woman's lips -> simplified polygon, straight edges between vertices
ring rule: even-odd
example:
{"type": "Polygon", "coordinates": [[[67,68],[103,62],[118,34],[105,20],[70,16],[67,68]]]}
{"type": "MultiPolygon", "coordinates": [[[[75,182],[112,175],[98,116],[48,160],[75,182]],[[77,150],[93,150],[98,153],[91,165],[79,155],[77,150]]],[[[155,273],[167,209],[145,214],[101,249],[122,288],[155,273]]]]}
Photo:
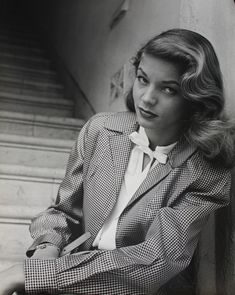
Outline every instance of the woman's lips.
{"type": "Polygon", "coordinates": [[[139,106],[139,111],[142,117],[146,118],[151,119],[158,117],[159,116],[155,114],[148,110],[144,109],[140,107],[139,106]]]}

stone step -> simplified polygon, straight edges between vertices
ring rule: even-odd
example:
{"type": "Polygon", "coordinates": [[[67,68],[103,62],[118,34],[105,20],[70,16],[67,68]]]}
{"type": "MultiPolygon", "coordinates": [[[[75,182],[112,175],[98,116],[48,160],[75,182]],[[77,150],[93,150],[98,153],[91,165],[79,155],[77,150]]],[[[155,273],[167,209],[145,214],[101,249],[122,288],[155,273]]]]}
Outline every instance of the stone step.
{"type": "MultiPolygon", "coordinates": [[[[42,208],[46,208],[50,205],[55,202],[59,186],[65,173],[64,169],[45,168],[24,166],[18,165],[0,164],[0,185],[1,189],[0,194],[0,208],[7,206],[17,208],[18,206],[22,206],[26,208],[32,208],[31,214],[31,215],[26,214],[25,211],[13,210],[14,216],[10,215],[8,218],[25,220],[28,223],[32,216],[35,215],[36,211],[41,211],[42,208]],[[40,208],[35,210],[33,208],[40,208]]],[[[7,213],[1,218],[7,218],[7,213]]],[[[26,211],[30,213],[30,210],[26,211]]]]}
{"type": "MultiPolygon", "coordinates": [[[[0,255],[0,271],[9,267],[19,262],[21,262],[25,259],[26,255],[25,256],[26,251],[32,242],[29,231],[29,224],[23,224],[15,222],[16,223],[6,222],[9,220],[3,220],[0,216],[0,250],[1,248],[0,255]]],[[[2,209],[5,210],[4,206],[2,209]]]]}
{"type": "Polygon", "coordinates": [[[52,138],[69,139],[74,140],[77,136],[80,130],[84,123],[84,121],[80,119],[61,117],[55,117],[51,116],[39,115],[20,113],[14,112],[0,111],[0,132],[8,134],[15,134],[27,136],[33,136],[47,138],[52,138]]]}
{"type": "Polygon", "coordinates": [[[65,169],[68,159],[69,154],[74,141],[72,140],[53,139],[36,137],[25,136],[4,134],[0,134],[0,163],[3,164],[20,165],[34,167],[43,167],[52,168],[65,169]]]}
{"type": "Polygon", "coordinates": [[[0,208],[0,223],[9,224],[19,224],[30,225],[31,221],[36,215],[45,210],[48,206],[52,204],[50,200],[49,202],[44,204],[44,206],[39,206],[35,207],[22,205],[16,205],[18,206],[12,205],[13,206],[5,205],[1,205],[0,208]]]}
{"type": "Polygon", "coordinates": [[[0,76],[0,91],[11,93],[26,94],[26,95],[50,97],[60,98],[64,98],[64,87],[62,84],[56,83],[50,83],[46,82],[34,81],[28,79],[20,76],[16,77],[14,77],[0,76]]]}
{"type": "Polygon", "coordinates": [[[0,50],[0,56],[1,60],[5,62],[8,60],[21,60],[26,63],[28,62],[32,62],[39,63],[43,65],[44,64],[47,66],[51,64],[51,61],[47,58],[44,56],[31,56],[25,53],[26,54],[19,52],[1,52],[0,50]]]}
{"type": "Polygon", "coordinates": [[[0,55],[0,64],[4,64],[12,66],[18,66],[27,69],[44,70],[48,70],[46,71],[53,69],[51,61],[45,60],[35,59],[29,58],[27,59],[23,57],[10,55],[6,56],[2,55],[0,55]]]}
{"type": "MultiPolygon", "coordinates": [[[[14,265],[18,263],[22,262],[25,257],[24,254],[19,257],[10,258],[12,257],[7,258],[4,254],[6,252],[3,252],[2,257],[1,259],[0,257],[0,271],[1,271],[5,270],[14,265]]],[[[13,293],[13,295],[17,295],[17,293],[13,293]]]]}
{"type": "Polygon", "coordinates": [[[8,80],[1,77],[0,78],[0,92],[13,93],[25,95],[37,96],[42,97],[43,97],[64,98],[64,94],[63,90],[59,88],[49,87],[48,85],[41,83],[42,84],[36,83],[14,82],[13,83],[13,79],[6,81],[8,80]]]}
{"type": "Polygon", "coordinates": [[[30,79],[29,77],[15,76],[9,76],[9,77],[3,73],[1,73],[0,78],[0,83],[4,84],[5,83],[13,84],[15,83],[22,84],[26,87],[34,89],[32,90],[40,91],[44,90],[49,91],[55,91],[53,90],[60,91],[64,91],[64,87],[61,83],[57,82],[54,82],[40,81],[40,79],[36,80],[30,79]]]}
{"type": "Polygon", "coordinates": [[[28,229],[31,219],[39,213],[55,202],[56,197],[59,185],[64,175],[65,171],[61,169],[51,169],[0,164],[0,185],[1,189],[0,194],[0,250],[0,269],[4,269],[13,264],[24,259],[26,250],[32,242],[28,229]]]}
{"type": "Polygon", "coordinates": [[[5,76],[6,73],[12,73],[12,76],[15,72],[18,75],[38,77],[46,79],[50,78],[54,79],[56,78],[56,74],[55,70],[51,69],[42,69],[28,68],[24,66],[20,65],[12,64],[8,64],[3,61],[4,62],[0,62],[0,76],[2,72],[5,76]]]}
{"type": "Polygon", "coordinates": [[[14,18],[12,18],[9,16],[7,16],[4,14],[3,18],[0,19],[0,26],[1,28],[6,30],[13,31],[21,33],[29,33],[34,34],[35,32],[35,28],[34,28],[31,23],[30,26],[26,23],[22,23],[22,21],[16,22],[15,20],[15,16],[14,18]],[[9,22],[10,18],[15,21],[14,24],[13,22],[9,22]],[[4,18],[5,16],[5,20],[4,18]]]}
{"type": "Polygon", "coordinates": [[[29,47],[37,48],[41,48],[40,43],[38,40],[32,39],[24,39],[20,37],[17,38],[13,36],[8,35],[0,34],[0,43],[5,43],[5,42],[9,44],[16,44],[14,45],[20,44],[29,47]]]}
{"type": "Polygon", "coordinates": [[[32,96],[2,92],[0,92],[0,110],[19,112],[38,114],[55,116],[68,117],[73,117],[74,102],[60,98],[59,99],[53,98],[48,98],[32,96]]]}
{"type": "Polygon", "coordinates": [[[19,29],[13,28],[9,28],[5,27],[5,28],[0,26],[0,35],[6,36],[10,36],[14,38],[27,39],[34,40],[38,41],[39,39],[39,33],[30,31],[25,31],[24,28],[17,28],[19,29]]]}
{"type": "Polygon", "coordinates": [[[58,84],[57,76],[56,75],[55,71],[50,71],[50,72],[43,70],[45,71],[38,71],[26,69],[21,67],[11,66],[4,64],[0,65],[0,76],[2,77],[14,79],[21,79],[29,81],[33,83],[35,82],[37,83],[41,83],[58,84]]]}
{"type": "Polygon", "coordinates": [[[37,48],[28,47],[23,45],[19,45],[9,44],[6,42],[2,43],[0,43],[0,52],[3,53],[9,53],[16,54],[16,53],[20,55],[22,54],[25,55],[39,57],[37,56],[45,57],[45,50],[41,48],[37,48]]]}

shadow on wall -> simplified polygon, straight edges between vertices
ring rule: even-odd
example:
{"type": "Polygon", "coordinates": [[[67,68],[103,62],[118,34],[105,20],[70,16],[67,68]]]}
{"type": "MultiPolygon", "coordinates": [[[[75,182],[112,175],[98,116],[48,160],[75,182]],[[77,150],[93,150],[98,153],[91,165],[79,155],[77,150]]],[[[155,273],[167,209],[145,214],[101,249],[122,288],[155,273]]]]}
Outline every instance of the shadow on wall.
{"type": "Polygon", "coordinates": [[[64,86],[64,90],[65,98],[71,100],[75,101],[74,117],[82,119],[87,120],[96,113],[96,112],[89,100],[82,89],[78,83],[74,78],[61,57],[58,53],[57,50],[53,44],[45,29],[39,26],[39,31],[41,31],[41,36],[44,40],[45,46],[46,46],[51,59],[53,62],[60,80],[64,86]]]}
{"type": "MultiPolygon", "coordinates": [[[[52,46],[48,46],[49,51],[51,58],[52,59],[54,63],[59,77],[63,84],[65,88],[65,98],[75,101],[74,117],[79,118],[86,120],[88,120],[91,116],[95,114],[96,112],[89,100],[82,89],[78,83],[74,78],[59,55],[57,54],[57,50],[52,46]]],[[[51,42],[49,41],[46,43],[48,44],[51,42]]]]}

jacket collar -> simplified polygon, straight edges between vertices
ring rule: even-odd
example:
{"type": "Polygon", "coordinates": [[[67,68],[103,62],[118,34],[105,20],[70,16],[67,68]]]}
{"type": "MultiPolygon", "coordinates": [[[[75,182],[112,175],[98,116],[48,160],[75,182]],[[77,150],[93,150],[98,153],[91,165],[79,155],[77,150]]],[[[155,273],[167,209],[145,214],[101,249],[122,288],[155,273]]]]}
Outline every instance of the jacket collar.
{"type": "MultiPolygon", "coordinates": [[[[105,128],[115,135],[118,133],[122,135],[129,137],[125,139],[125,142],[128,142],[128,151],[131,146],[129,135],[130,134],[138,129],[139,125],[137,121],[136,114],[131,112],[121,112],[119,113],[112,113],[107,119],[104,124],[105,128]]],[[[188,143],[186,139],[183,136],[178,142],[169,155],[169,162],[172,168],[179,167],[183,163],[196,151],[196,147],[188,143]]],[[[118,144],[118,139],[116,139],[116,144],[118,144]]],[[[120,143],[124,143],[122,139],[120,143]]]]}
{"type": "Polygon", "coordinates": [[[104,127],[110,131],[125,134],[129,134],[138,129],[139,125],[136,118],[136,114],[131,112],[123,112],[121,113],[112,113],[107,119],[104,123],[104,127]]]}
{"type": "Polygon", "coordinates": [[[185,138],[186,137],[182,137],[178,142],[177,144],[170,153],[169,156],[169,162],[172,167],[173,168],[174,168],[178,167],[188,159],[191,155],[195,153],[197,149],[196,146],[193,145],[189,143],[188,142],[185,138]]]}

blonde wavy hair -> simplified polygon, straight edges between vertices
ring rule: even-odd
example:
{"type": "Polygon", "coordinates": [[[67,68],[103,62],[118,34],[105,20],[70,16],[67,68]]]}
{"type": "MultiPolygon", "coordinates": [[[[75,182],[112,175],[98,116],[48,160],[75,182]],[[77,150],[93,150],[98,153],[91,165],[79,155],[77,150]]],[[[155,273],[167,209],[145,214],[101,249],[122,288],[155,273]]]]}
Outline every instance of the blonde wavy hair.
{"type": "MultiPolygon", "coordinates": [[[[178,64],[182,67],[183,71],[181,78],[181,91],[182,95],[189,103],[190,109],[190,113],[184,134],[189,143],[196,145],[198,148],[208,160],[225,167],[229,168],[234,166],[234,123],[228,120],[224,110],[225,100],[222,77],[219,62],[213,47],[207,39],[198,33],[189,30],[181,29],[171,29],[154,37],[145,44],[137,53],[133,60],[133,64],[137,72],[139,64],[144,53],[178,64]]],[[[127,106],[131,112],[135,112],[132,90],[127,94],[127,106]]]]}

